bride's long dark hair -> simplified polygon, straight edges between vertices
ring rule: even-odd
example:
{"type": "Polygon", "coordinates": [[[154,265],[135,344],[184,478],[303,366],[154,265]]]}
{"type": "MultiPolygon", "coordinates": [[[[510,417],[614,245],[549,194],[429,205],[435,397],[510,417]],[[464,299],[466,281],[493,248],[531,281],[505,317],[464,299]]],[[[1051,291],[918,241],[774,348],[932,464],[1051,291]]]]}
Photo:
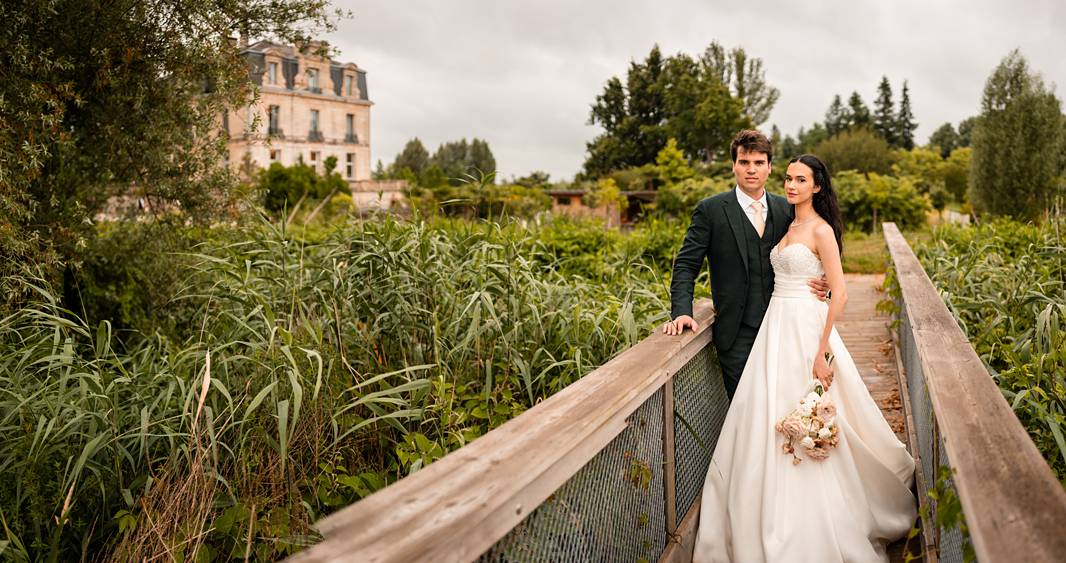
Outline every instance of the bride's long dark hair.
{"type": "Polygon", "coordinates": [[[803,154],[790,160],[789,164],[799,162],[809,167],[813,171],[815,185],[821,187],[820,191],[813,194],[812,202],[814,210],[821,217],[833,228],[839,251],[843,253],[842,239],[843,235],[843,222],[836,194],[832,187],[829,170],[822,160],[811,154],[803,154]]]}

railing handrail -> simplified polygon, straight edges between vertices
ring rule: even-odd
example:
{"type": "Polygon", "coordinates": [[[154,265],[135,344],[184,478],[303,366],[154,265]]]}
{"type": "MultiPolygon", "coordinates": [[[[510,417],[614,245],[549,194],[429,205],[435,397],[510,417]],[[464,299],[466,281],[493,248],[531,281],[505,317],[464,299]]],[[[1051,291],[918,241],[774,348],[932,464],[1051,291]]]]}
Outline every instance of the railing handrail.
{"type": "Polygon", "coordinates": [[[451,561],[476,559],[519,523],[588,462],[625,428],[625,420],[693,357],[710,343],[713,312],[710,300],[702,299],[693,308],[701,330],[668,337],[658,330],[629,349],[517,417],[419,471],[315,523],[326,540],[295,555],[291,561],[358,560],[368,562],[405,561],[451,561]]]}
{"type": "Polygon", "coordinates": [[[908,244],[894,223],[883,223],[883,232],[895,269],[902,296],[902,305],[908,318],[940,434],[953,470],[953,481],[959,496],[977,558],[984,563],[1017,561],[1042,562],[1061,561],[1066,554],[1066,535],[1061,531],[1066,518],[1066,492],[1026,432],[908,244]]]}

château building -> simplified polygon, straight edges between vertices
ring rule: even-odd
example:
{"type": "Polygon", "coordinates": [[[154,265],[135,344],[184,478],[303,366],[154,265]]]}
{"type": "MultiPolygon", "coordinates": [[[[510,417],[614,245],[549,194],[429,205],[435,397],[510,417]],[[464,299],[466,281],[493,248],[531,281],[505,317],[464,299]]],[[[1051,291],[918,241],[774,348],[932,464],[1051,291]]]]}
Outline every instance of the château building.
{"type": "Polygon", "coordinates": [[[353,63],[343,63],[313,54],[315,43],[305,50],[266,41],[259,41],[243,48],[240,53],[249,61],[251,81],[259,87],[260,96],[255,104],[228,112],[223,118],[223,125],[229,133],[228,164],[238,170],[249,163],[264,168],[275,162],[288,166],[302,161],[323,173],[325,159],[333,155],[337,160],[336,170],[355,187],[361,182],[370,180],[370,109],[373,104],[368,97],[366,72],[353,63]]]}

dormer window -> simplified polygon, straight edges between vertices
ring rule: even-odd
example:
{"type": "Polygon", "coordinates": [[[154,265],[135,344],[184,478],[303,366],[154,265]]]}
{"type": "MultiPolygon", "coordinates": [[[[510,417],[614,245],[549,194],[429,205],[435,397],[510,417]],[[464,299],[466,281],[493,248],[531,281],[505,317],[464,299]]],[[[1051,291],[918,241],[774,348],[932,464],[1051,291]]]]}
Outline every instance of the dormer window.
{"type": "Polygon", "coordinates": [[[274,62],[269,62],[267,70],[268,84],[273,85],[277,85],[278,71],[278,63],[274,62]]]}
{"type": "Polygon", "coordinates": [[[353,77],[350,75],[344,75],[344,95],[350,97],[352,96],[353,82],[353,77]]]}
{"type": "Polygon", "coordinates": [[[308,89],[314,92],[320,92],[320,89],[318,77],[318,70],[314,68],[308,68],[307,71],[308,85],[308,89]]]}

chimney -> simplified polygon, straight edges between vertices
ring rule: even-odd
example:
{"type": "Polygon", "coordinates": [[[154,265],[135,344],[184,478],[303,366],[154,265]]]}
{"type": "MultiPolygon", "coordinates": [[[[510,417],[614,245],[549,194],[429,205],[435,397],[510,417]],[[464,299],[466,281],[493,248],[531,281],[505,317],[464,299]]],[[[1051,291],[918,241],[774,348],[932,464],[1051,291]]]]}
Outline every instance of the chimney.
{"type": "Polygon", "coordinates": [[[239,49],[246,49],[249,45],[249,37],[246,31],[241,30],[240,37],[238,44],[239,49]]]}

